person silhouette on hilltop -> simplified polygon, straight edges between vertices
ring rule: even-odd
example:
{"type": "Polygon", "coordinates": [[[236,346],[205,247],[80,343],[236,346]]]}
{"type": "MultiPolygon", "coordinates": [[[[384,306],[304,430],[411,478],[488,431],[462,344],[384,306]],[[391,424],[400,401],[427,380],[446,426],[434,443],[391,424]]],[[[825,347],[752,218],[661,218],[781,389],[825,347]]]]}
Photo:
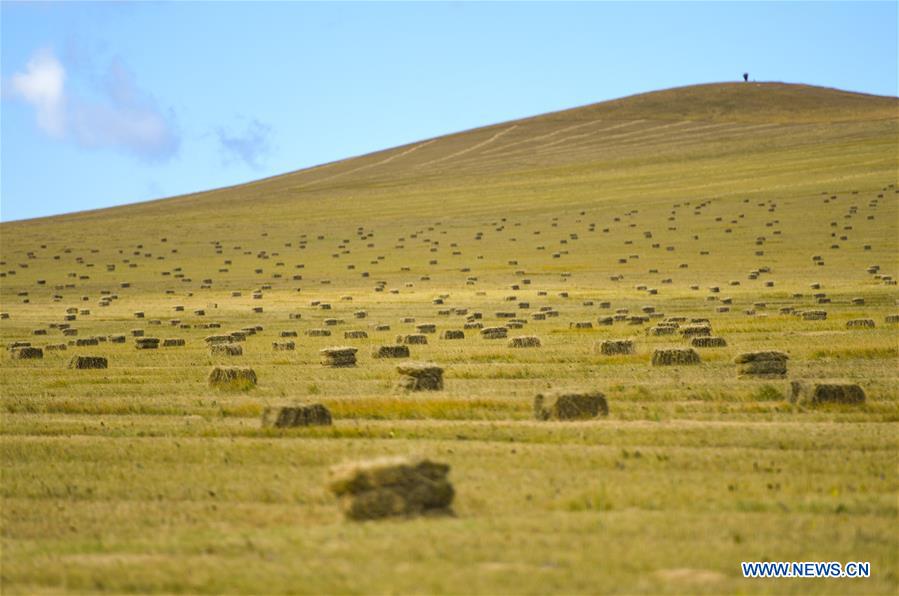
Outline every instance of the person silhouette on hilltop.
{"type": "Polygon", "coordinates": [[[744,82],[748,82],[749,73],[743,73],[743,78],[744,82]]]}

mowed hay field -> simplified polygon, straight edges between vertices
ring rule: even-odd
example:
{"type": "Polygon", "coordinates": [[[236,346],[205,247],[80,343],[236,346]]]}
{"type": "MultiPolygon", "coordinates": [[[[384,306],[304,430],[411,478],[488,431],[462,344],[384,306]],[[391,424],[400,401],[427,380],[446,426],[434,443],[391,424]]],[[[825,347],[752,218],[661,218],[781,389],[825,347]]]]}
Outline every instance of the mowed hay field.
{"type": "Polygon", "coordinates": [[[899,582],[897,523],[898,324],[898,100],[797,85],[725,84],[674,89],[483,128],[226,189],[132,206],[2,224],[2,343],[26,342],[44,350],[42,359],[12,358],[18,350],[2,349],[2,592],[493,593],[895,593],[899,582]],[[422,455],[451,465],[455,516],[357,523],[344,520],[326,484],[331,465],[386,455],[422,455]],[[871,561],[869,579],[744,580],[740,561],[871,561]],[[409,344],[410,360],[432,362],[444,368],[442,391],[398,392],[397,359],[372,358],[372,350],[434,324],[425,344],[409,344]],[[535,394],[560,390],[603,392],[610,414],[588,421],[537,421],[532,410],[535,394]],[[791,404],[790,380],[858,383],[867,394],[864,404],[791,404]],[[333,415],[333,426],[263,429],[259,420],[266,405],[323,403],[333,415]],[[697,347],[699,365],[652,366],[654,349],[691,347],[685,328],[704,320],[725,347],[697,347]],[[735,356],[764,349],[788,354],[786,378],[738,378],[735,356]],[[206,378],[214,365],[252,367],[259,383],[234,390],[210,389],[206,378]],[[325,368],[319,350],[337,345],[358,348],[356,367],[325,368]],[[539,338],[539,347],[510,348],[507,339],[482,338],[478,325],[539,338]],[[211,354],[203,338],[253,328],[234,337],[243,355],[211,354]],[[598,346],[609,338],[633,340],[633,354],[603,355],[598,346]],[[106,357],[106,369],[68,369],[75,355],[106,357]],[[163,340],[157,349],[136,349],[138,334],[163,340]],[[464,339],[443,339],[446,330],[463,330],[464,339]],[[272,344],[289,341],[295,350],[275,350],[272,344]],[[870,318],[874,327],[846,323],[870,318]]]}

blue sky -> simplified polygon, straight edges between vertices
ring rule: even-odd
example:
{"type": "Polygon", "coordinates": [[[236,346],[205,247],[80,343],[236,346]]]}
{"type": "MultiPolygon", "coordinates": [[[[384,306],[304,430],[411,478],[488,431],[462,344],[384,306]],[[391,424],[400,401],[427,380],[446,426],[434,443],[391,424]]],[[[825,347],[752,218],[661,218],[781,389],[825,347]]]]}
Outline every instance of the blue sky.
{"type": "Polygon", "coordinates": [[[249,3],[12,3],[2,1],[2,108],[0,126],[0,219],[6,221],[140,201],[229,185],[473,127],[667,87],[738,79],[745,70],[755,79],[806,83],[884,95],[897,95],[897,2],[791,3],[672,2],[610,3],[249,3]]]}

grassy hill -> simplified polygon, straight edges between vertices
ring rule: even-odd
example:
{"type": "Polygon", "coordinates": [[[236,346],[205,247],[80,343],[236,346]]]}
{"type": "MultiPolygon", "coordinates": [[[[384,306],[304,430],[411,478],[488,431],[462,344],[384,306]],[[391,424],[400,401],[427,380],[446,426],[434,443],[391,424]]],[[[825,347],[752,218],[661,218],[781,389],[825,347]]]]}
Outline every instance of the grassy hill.
{"type": "Polygon", "coordinates": [[[3,593],[54,591],[593,593],[599,591],[694,593],[740,592],[895,593],[898,581],[895,426],[899,418],[896,279],[899,274],[899,100],[799,85],[766,83],[703,85],[655,92],[471,130],[224,189],[121,207],[0,225],[0,340],[45,348],[39,361],[0,355],[2,582],[3,593]],[[357,524],[343,522],[325,484],[329,466],[345,460],[417,452],[451,464],[457,518],[357,524]],[[445,390],[427,395],[397,393],[395,362],[369,355],[424,322],[437,325],[426,345],[410,345],[413,359],[434,361],[445,368],[445,390]],[[745,580],[739,561],[872,561],[872,578],[864,580],[745,580]],[[603,391],[610,404],[607,418],[567,423],[533,420],[534,395],[560,389],[603,391]],[[706,320],[727,347],[701,350],[698,366],[651,366],[654,349],[690,346],[690,338],[656,329],[671,321],[706,320]],[[789,380],[859,382],[868,394],[865,404],[816,407],[789,404],[789,380]],[[278,431],[259,428],[263,407],[291,402],[322,403],[333,412],[335,426],[278,431]],[[738,379],[733,357],[766,348],[789,353],[789,375],[782,379],[738,379]],[[260,380],[251,391],[225,392],[207,387],[206,375],[215,364],[251,366],[260,380]],[[204,337],[258,326],[235,358],[209,353],[204,337]],[[540,338],[541,348],[519,349],[479,336],[478,323],[540,338]],[[359,348],[357,368],[331,369],[320,365],[319,349],[343,344],[359,348]],[[184,346],[137,351],[133,334],[186,340],[184,346]],[[596,346],[606,339],[632,339],[636,353],[604,357],[596,346]],[[108,357],[106,370],[72,370],[65,365],[76,354],[108,357]],[[297,332],[295,351],[273,351],[285,332],[297,332]],[[465,330],[463,340],[442,340],[444,330],[465,330]],[[815,309],[827,312],[824,321],[800,316],[815,309]],[[857,319],[873,320],[874,327],[848,326],[857,319]]]}

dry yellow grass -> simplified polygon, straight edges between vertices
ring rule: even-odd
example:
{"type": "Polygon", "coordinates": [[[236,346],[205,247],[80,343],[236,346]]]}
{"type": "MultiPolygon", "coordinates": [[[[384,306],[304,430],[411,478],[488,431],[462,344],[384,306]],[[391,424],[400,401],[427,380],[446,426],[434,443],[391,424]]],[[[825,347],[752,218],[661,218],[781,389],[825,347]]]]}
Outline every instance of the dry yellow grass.
{"type": "Polygon", "coordinates": [[[473,130],[235,187],[150,203],[0,225],[2,344],[26,340],[37,346],[125,334],[125,344],[107,341],[20,361],[0,352],[2,591],[322,593],[723,593],[896,593],[898,577],[896,446],[899,399],[897,367],[897,286],[886,283],[899,274],[897,100],[796,85],[728,84],[675,89],[473,130]],[[346,524],[326,488],[327,468],[341,461],[413,453],[450,463],[457,518],[346,524]],[[622,308],[630,315],[706,319],[727,347],[698,349],[703,363],[688,367],[650,366],[656,348],[689,347],[689,336],[646,334],[661,318],[599,324],[622,308]],[[744,580],[740,560],[872,561],[868,580],[744,580]],[[421,324],[435,324],[426,345],[409,345],[411,360],[435,362],[445,370],[442,391],[397,394],[397,360],[371,357],[373,348],[418,331],[421,324]],[[533,420],[533,397],[540,392],[601,390],[611,410],[605,419],[564,423],[533,420]],[[865,405],[810,408],[787,402],[792,378],[837,379],[863,385],[865,405]],[[286,429],[261,428],[264,407],[292,402],[325,404],[335,426],[286,429]],[[777,349],[789,353],[787,379],[739,380],[733,360],[738,353],[777,349]],[[442,340],[441,332],[477,321],[490,328],[517,320],[525,321],[508,335],[537,335],[540,348],[516,350],[469,327],[461,340],[442,340]],[[227,392],[206,386],[215,365],[251,367],[259,378],[256,387],[227,392]],[[357,367],[324,368],[318,351],[342,343],[359,349],[357,367]],[[243,356],[211,355],[204,337],[227,334],[243,348],[243,356]],[[185,345],[138,351],[132,328],[150,337],[185,339],[185,345]],[[634,354],[602,355],[593,346],[607,339],[633,339],[634,354]],[[68,370],[73,355],[106,357],[108,369],[68,370]],[[825,320],[805,320],[785,308],[827,311],[825,320]],[[292,352],[272,349],[285,330],[297,347],[292,352]],[[873,318],[875,328],[846,328],[847,320],[873,318]],[[329,329],[331,337],[307,335],[311,329],[329,329]],[[347,330],[365,330],[367,337],[343,337],[347,330]]]}

